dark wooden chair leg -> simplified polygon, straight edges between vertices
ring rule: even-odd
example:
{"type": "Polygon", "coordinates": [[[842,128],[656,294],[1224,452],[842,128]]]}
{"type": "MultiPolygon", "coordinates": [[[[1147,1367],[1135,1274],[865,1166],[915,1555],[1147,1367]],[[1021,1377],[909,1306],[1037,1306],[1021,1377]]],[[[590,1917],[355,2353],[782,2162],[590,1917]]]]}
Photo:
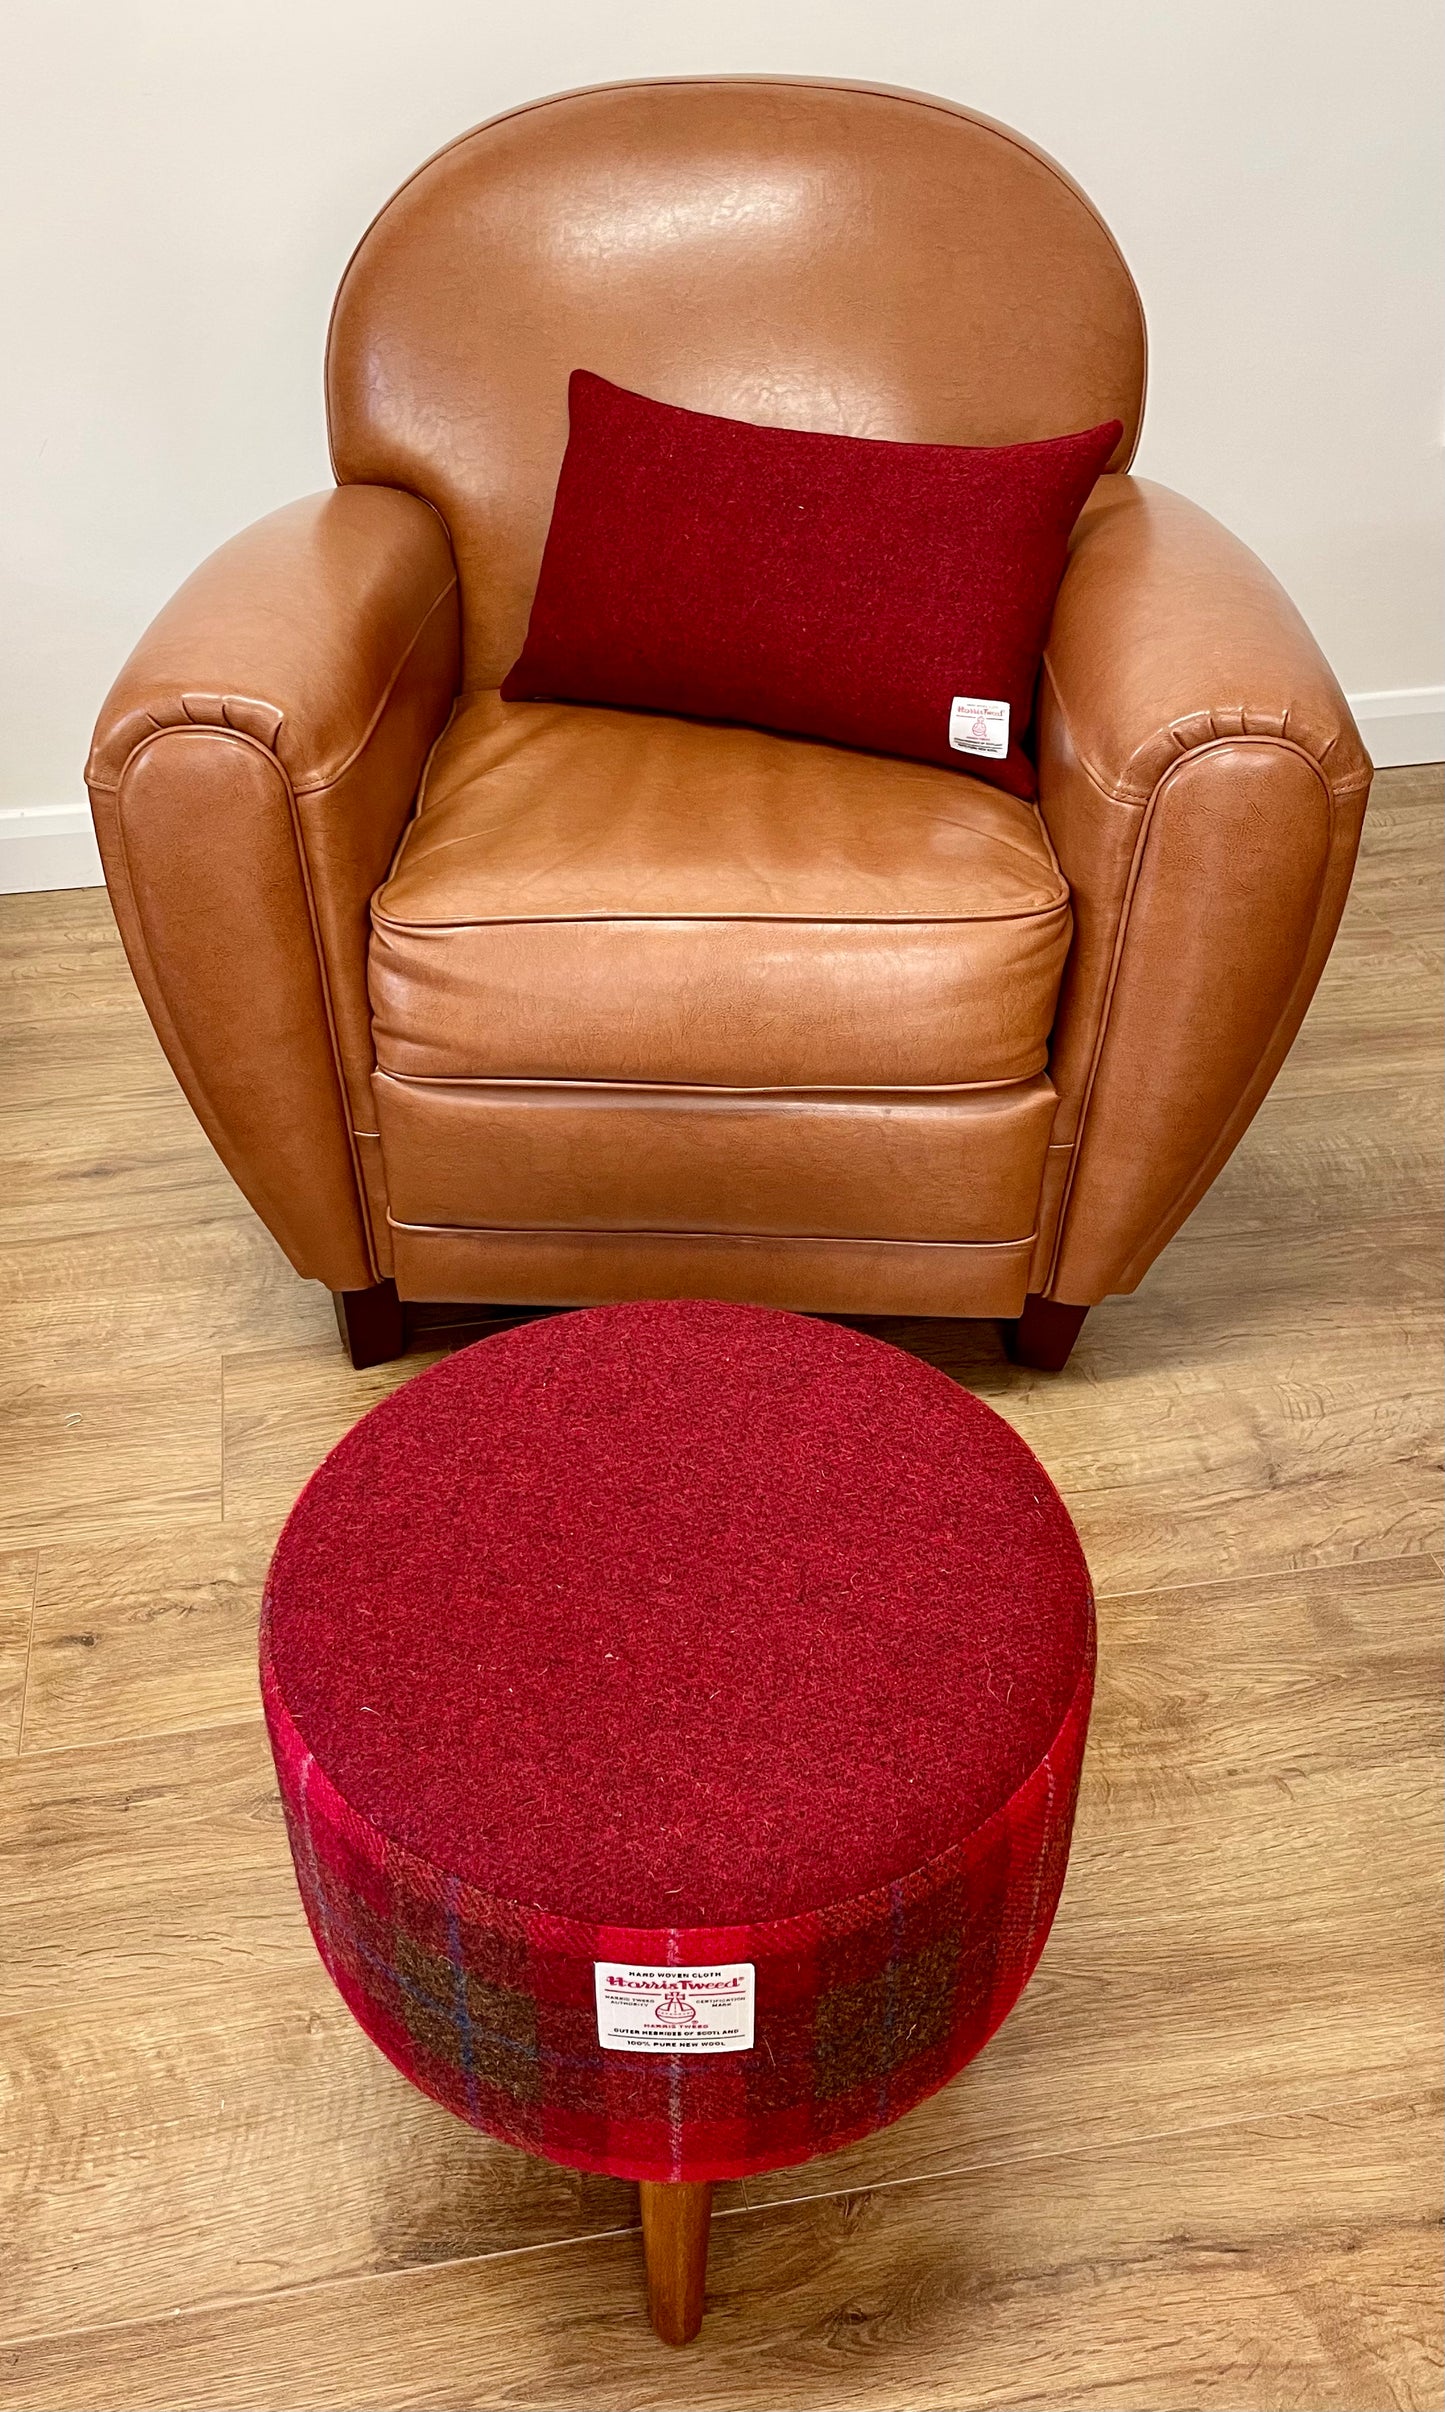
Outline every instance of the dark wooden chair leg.
{"type": "Polygon", "coordinates": [[[359,1370],[399,1357],[405,1349],[404,1312],[393,1280],[385,1279],[365,1290],[332,1292],[339,1332],[353,1367],[359,1370]]]}
{"type": "Polygon", "coordinates": [[[1021,1366],[1054,1373],[1064,1368],[1090,1308],[1067,1304],[1031,1294],[1026,1299],[1022,1315],[1016,1321],[1003,1325],[1005,1344],[1010,1358],[1021,1366]]]}
{"type": "Polygon", "coordinates": [[[712,2194],[712,2182],[644,2182],[639,2185],[649,2313],[656,2334],[667,2344],[679,2347],[691,2341],[698,2332],[703,2313],[712,2194]]]}

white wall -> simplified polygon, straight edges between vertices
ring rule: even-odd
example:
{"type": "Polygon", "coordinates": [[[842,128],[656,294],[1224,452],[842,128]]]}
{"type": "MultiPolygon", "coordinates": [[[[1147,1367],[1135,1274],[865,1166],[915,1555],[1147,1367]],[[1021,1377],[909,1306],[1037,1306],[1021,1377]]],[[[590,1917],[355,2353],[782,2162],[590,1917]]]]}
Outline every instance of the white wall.
{"type": "Polygon", "coordinates": [[[427,153],[468,125],[529,95],[634,74],[767,70],[872,78],[941,91],[1018,126],[1063,161],[1102,207],[1136,273],[1150,322],[1153,366],[1141,468],[1187,490],[1239,530],[1291,587],[1352,696],[1442,699],[1438,556],[1443,393],[1436,344],[1442,210],[1435,0],[899,0],[0,0],[0,319],[8,337],[1,388],[0,807],[73,807],[94,710],[134,637],[180,578],[222,538],[280,501],[327,483],[319,372],[329,300],[352,243],[380,201],[427,153]]]}

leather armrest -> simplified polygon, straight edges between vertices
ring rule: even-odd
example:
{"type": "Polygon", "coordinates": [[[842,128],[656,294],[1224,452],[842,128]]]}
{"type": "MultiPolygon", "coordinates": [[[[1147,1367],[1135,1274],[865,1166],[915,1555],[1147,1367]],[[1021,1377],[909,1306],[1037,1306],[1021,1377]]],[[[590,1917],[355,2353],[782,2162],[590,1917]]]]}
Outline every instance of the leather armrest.
{"type": "Polygon", "coordinates": [[[158,1036],[218,1152],[299,1269],[341,1289],[365,1286],[384,1268],[384,1213],[370,1092],[372,1052],[366,973],[369,898],[384,875],[414,802],[425,757],[451,710],[460,674],[456,576],[445,527],[430,506],[398,490],[354,485],[288,505],[226,544],[189,579],[141,638],[101,710],[87,771],[98,838],[121,933],[158,1036]]]}
{"type": "Polygon", "coordinates": [[[1118,475],[1102,477],[1077,523],[1045,653],[1041,714],[1049,723],[1049,771],[1073,753],[1101,794],[1142,805],[1179,756],[1221,737],[1264,736],[1291,742],[1314,760],[1333,787],[1368,784],[1372,769],[1344,696],[1303,618],[1265,565],[1232,533],[1188,499],[1149,481],[1118,475]]]}
{"type": "Polygon", "coordinates": [[[192,574],[142,636],[102,706],[85,775],[90,788],[114,789],[134,748],[162,728],[200,725],[236,730],[272,750],[297,794],[330,786],[342,775],[373,728],[396,678],[431,616],[442,611],[457,581],[445,527],[428,504],[394,489],[351,485],[300,500],[274,512],[226,543],[192,574]]]}
{"type": "Polygon", "coordinates": [[[1046,651],[1038,708],[1040,807],[1073,896],[1075,932],[1054,1030],[1050,1067],[1060,1098],[1033,1288],[1080,1305],[1134,1285],[1225,1162],[1263,1098],[1299,1026],[1334,936],[1353,865],[1372,769],[1343,695],[1305,623],[1263,563],[1205,512],[1164,488],[1124,476],[1102,478],[1076,529],[1046,651]]]}

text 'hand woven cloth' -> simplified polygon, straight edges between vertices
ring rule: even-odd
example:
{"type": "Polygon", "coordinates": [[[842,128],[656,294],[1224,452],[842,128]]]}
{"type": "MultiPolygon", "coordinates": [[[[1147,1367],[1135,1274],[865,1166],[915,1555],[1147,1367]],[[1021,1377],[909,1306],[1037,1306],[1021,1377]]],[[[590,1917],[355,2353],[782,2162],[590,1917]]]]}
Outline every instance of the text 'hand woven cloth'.
{"type": "Polygon", "coordinates": [[[322,1959],[365,2030],[414,2082],[476,2127],[573,2167],[650,2181],[737,2177],[836,2148],[894,2119],[947,2080],[987,2039],[1017,1999],[1044,1945],[1063,1881],[1094,1674],[1093,1597],[1078,1540],[1047,1475],[1006,1423],[932,1368],[853,1331],[761,1309],[686,1302],[589,1309],[487,1339],[417,1376],[362,1419],[307,1486],[281,1537],[267,1586],[262,1633],[263,1696],[301,1892],[322,1959]]]}

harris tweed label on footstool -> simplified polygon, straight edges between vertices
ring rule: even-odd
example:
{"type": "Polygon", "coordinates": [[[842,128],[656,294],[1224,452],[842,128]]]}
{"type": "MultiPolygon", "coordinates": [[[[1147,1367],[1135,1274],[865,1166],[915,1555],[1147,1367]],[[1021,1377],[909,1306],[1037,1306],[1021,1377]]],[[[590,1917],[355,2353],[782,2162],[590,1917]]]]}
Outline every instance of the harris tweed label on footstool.
{"type": "Polygon", "coordinates": [[[599,2041],[603,2050],[687,2054],[748,2051],[754,2046],[755,1967],[749,1962],[704,1967],[651,1966],[603,1961],[594,1963],[599,2041]]]}

